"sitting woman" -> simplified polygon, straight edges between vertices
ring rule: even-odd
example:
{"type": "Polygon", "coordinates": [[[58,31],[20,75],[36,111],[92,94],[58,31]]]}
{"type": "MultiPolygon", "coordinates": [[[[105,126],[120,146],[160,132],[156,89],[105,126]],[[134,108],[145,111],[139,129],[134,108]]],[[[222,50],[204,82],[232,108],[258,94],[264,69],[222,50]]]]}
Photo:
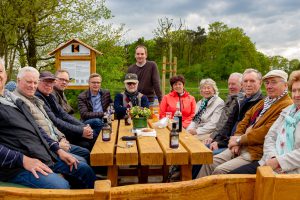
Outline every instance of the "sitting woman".
{"type": "Polygon", "coordinates": [[[176,111],[176,105],[178,101],[180,104],[180,110],[182,114],[182,124],[183,128],[185,128],[189,125],[195,114],[195,109],[196,105],[195,98],[188,93],[184,88],[185,82],[185,80],[183,76],[179,75],[180,76],[173,76],[170,80],[170,84],[172,88],[171,92],[163,97],[163,98],[160,105],[160,118],[162,118],[166,116],[166,112],[168,112],[172,113],[172,117],[176,111]]]}
{"type": "Polygon", "coordinates": [[[202,79],[200,83],[200,94],[203,98],[197,103],[196,114],[193,119],[191,123],[188,127],[187,130],[190,134],[194,135],[198,135],[199,139],[202,141],[208,138],[209,136],[215,129],[221,114],[222,110],[224,106],[224,102],[218,95],[218,89],[215,81],[209,78],[207,79],[202,79]]]}
{"type": "Polygon", "coordinates": [[[277,173],[300,174],[300,107],[300,70],[291,73],[288,84],[291,91],[292,96],[293,104],[283,109],[280,115],[270,128],[265,138],[263,151],[263,155],[260,161],[255,161],[249,164],[240,167],[230,172],[230,174],[255,174],[257,167],[262,166],[269,166],[277,173]]]}
{"type": "Polygon", "coordinates": [[[134,106],[147,107],[148,109],[149,105],[149,102],[147,97],[137,91],[139,80],[138,82],[138,78],[136,74],[128,73],[127,75],[126,73],[124,84],[125,82],[125,92],[120,93],[115,96],[114,105],[115,113],[117,117],[117,119],[123,119],[127,112],[127,110],[134,106]]]}

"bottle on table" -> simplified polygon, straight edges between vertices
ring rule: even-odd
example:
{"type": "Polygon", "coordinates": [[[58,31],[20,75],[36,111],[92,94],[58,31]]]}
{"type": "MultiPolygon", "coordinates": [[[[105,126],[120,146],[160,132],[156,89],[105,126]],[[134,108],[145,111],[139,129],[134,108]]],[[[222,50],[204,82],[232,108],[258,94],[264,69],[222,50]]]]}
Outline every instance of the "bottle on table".
{"type": "Polygon", "coordinates": [[[153,104],[150,106],[150,109],[152,113],[152,116],[153,122],[159,121],[159,111],[160,111],[158,98],[156,97],[155,96],[153,104]]]}
{"type": "Polygon", "coordinates": [[[124,117],[125,125],[126,126],[130,126],[132,122],[129,112],[130,112],[128,108],[124,117]]]}
{"type": "Polygon", "coordinates": [[[179,134],[176,130],[176,127],[177,125],[174,121],[172,124],[172,128],[170,132],[170,141],[169,145],[171,149],[172,148],[175,149],[179,147],[179,134]]]}
{"type": "Polygon", "coordinates": [[[180,110],[180,102],[178,101],[176,105],[176,113],[175,111],[173,119],[175,123],[176,121],[177,126],[176,127],[177,132],[181,132],[182,130],[182,114],[180,110]]]}
{"type": "Polygon", "coordinates": [[[107,117],[104,117],[103,120],[104,124],[102,128],[102,140],[105,141],[109,141],[111,140],[111,136],[112,130],[110,126],[108,124],[107,117]]]}

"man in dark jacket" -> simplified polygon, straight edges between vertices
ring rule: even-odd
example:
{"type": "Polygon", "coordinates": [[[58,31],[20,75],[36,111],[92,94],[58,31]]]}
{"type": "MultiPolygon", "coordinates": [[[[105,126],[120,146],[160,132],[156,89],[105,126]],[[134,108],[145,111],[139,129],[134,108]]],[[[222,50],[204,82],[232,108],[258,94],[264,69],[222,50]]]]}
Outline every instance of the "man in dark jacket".
{"type": "Polygon", "coordinates": [[[95,175],[92,169],[85,163],[79,162],[70,154],[60,149],[58,143],[52,140],[36,123],[24,102],[8,91],[4,91],[4,85],[6,81],[6,75],[3,62],[0,59],[0,147],[0,180],[36,188],[46,188],[65,189],[70,188],[69,182],[57,173],[66,175],[79,183],[76,187],[87,188],[94,188],[95,175]]]}
{"type": "Polygon", "coordinates": [[[81,118],[85,124],[90,124],[93,129],[94,129],[96,133],[95,134],[99,133],[103,125],[103,123],[102,119],[112,101],[110,94],[111,93],[107,90],[101,89],[101,85],[102,79],[100,75],[96,73],[94,73],[90,75],[89,80],[89,89],[79,94],[78,99],[78,106],[81,118]]]}
{"type": "Polygon", "coordinates": [[[66,135],[66,137],[71,143],[91,150],[96,139],[97,135],[93,135],[93,130],[88,126],[78,120],[64,111],[62,107],[58,104],[55,98],[52,94],[54,83],[56,78],[51,72],[45,71],[40,73],[40,80],[38,84],[38,88],[35,95],[45,102],[44,108],[48,115],[51,120],[58,129],[66,135]]]}

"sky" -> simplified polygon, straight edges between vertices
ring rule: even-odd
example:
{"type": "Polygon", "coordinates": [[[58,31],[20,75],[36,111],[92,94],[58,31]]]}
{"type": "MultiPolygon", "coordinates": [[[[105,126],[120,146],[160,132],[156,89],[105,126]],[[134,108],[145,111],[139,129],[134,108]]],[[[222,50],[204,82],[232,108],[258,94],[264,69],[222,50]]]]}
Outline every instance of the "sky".
{"type": "Polygon", "coordinates": [[[111,10],[113,17],[109,22],[116,26],[124,24],[127,31],[123,39],[128,42],[136,41],[138,38],[143,37],[148,40],[154,38],[153,32],[158,26],[158,19],[166,17],[173,20],[174,24],[178,25],[181,19],[187,28],[194,30],[199,26],[205,28],[207,33],[209,24],[217,21],[222,22],[231,28],[238,27],[243,29],[246,34],[256,45],[257,50],[269,56],[280,55],[289,59],[300,58],[300,0],[205,0],[113,0],[106,0],[106,6],[111,10]]]}

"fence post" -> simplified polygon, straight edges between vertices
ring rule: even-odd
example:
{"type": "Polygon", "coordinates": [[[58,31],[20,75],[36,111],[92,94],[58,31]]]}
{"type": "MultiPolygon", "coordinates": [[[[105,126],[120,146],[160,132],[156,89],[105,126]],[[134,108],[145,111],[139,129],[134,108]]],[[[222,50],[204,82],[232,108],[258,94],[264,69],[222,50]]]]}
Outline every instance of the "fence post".
{"type": "Polygon", "coordinates": [[[166,85],[165,87],[166,81],[166,58],[167,57],[163,56],[163,60],[162,73],[162,96],[166,95],[165,94],[165,89],[166,85]]]}

